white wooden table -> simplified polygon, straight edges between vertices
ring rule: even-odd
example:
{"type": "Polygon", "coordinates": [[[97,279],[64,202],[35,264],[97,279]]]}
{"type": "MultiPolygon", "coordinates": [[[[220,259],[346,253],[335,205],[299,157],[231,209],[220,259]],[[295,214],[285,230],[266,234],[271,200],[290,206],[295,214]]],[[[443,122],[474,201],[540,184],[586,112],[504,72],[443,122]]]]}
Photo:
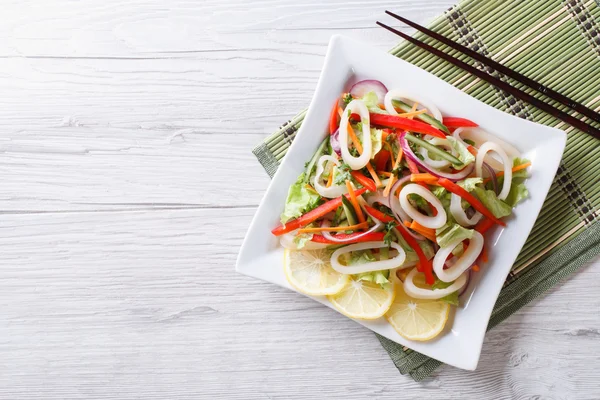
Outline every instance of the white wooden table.
{"type": "Polygon", "coordinates": [[[600,399],[599,262],[593,263],[489,333],[477,372],[468,372],[445,366],[423,384],[399,374],[371,332],[302,296],[234,273],[234,263],[245,231],[269,181],[249,150],[267,134],[308,103],[317,80],[330,34],[345,33],[387,50],[397,39],[373,24],[387,7],[422,22],[443,11],[453,0],[353,2],[345,0],[306,2],[291,0],[241,2],[237,1],[49,1],[3,0],[0,9],[0,211],[0,399],[51,399],[98,398],[131,399],[199,398],[274,399],[451,398],[498,399],[600,399]]]}

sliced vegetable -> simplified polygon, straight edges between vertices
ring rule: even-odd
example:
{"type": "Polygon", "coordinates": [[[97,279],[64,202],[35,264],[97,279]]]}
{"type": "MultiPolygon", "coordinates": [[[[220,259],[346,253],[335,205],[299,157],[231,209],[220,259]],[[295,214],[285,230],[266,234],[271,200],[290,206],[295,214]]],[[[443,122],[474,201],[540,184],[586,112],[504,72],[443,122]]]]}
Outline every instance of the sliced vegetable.
{"type": "Polygon", "coordinates": [[[328,139],[329,138],[325,138],[321,143],[317,149],[313,156],[307,165],[305,169],[305,174],[304,183],[308,183],[313,170],[318,159],[320,158],[324,151],[327,145],[328,139]]]}
{"type": "Polygon", "coordinates": [[[350,90],[350,94],[355,97],[361,98],[370,92],[374,92],[376,95],[379,103],[383,103],[385,96],[388,91],[387,87],[381,82],[377,80],[362,80],[353,85],[350,90]]]}
{"type": "Polygon", "coordinates": [[[474,207],[478,211],[491,220],[496,223],[502,226],[506,226],[506,223],[500,220],[493,215],[491,211],[486,208],[479,200],[464,189],[455,183],[445,178],[440,178],[438,181],[439,184],[450,192],[454,193],[461,197],[474,207]]]}
{"type": "Polygon", "coordinates": [[[423,122],[394,115],[379,114],[371,113],[370,116],[370,122],[374,125],[405,130],[424,134],[428,134],[437,137],[444,138],[446,137],[443,132],[436,128],[423,122]]]}
{"type": "Polygon", "coordinates": [[[351,201],[344,197],[342,197],[342,208],[346,217],[348,224],[353,225],[358,224],[358,218],[351,201]]]}
{"type": "Polygon", "coordinates": [[[496,224],[491,220],[487,218],[486,218],[482,220],[474,227],[475,230],[483,235],[484,234],[491,228],[496,224]]]}
{"type": "Polygon", "coordinates": [[[363,222],[358,224],[347,226],[339,226],[337,227],[325,226],[310,228],[302,228],[298,230],[298,234],[309,233],[331,232],[348,231],[363,229],[365,229],[369,226],[367,222],[363,222]]]}
{"type": "Polygon", "coordinates": [[[363,186],[366,187],[369,191],[374,192],[378,189],[375,183],[372,179],[370,179],[358,171],[351,171],[351,174],[354,179],[363,186]]]}
{"type": "MultiPolygon", "coordinates": [[[[341,206],[342,202],[342,197],[347,197],[351,194],[347,194],[331,200],[295,219],[288,222],[284,225],[275,228],[271,231],[276,237],[286,233],[293,231],[314,221],[341,206]]],[[[367,189],[365,187],[352,192],[356,197],[365,193],[367,189]]]]}
{"type": "Polygon", "coordinates": [[[359,222],[365,222],[366,220],[364,216],[363,212],[358,202],[357,197],[354,193],[352,186],[349,180],[346,181],[346,186],[348,190],[349,194],[348,200],[349,200],[353,207],[359,222]]]}
{"type": "MultiPolygon", "coordinates": [[[[398,139],[400,145],[403,151],[407,158],[407,163],[409,159],[415,164],[419,165],[422,168],[433,175],[437,176],[441,178],[446,178],[450,180],[455,181],[461,180],[465,178],[472,172],[474,168],[474,164],[471,164],[459,171],[455,173],[448,173],[437,170],[428,166],[421,161],[414,153],[410,147],[405,137],[407,133],[403,132],[398,139]]],[[[411,171],[411,173],[419,173],[418,168],[412,168],[409,161],[409,168],[411,171]]]]}
{"type": "Polygon", "coordinates": [[[290,186],[283,211],[280,217],[281,223],[284,224],[293,219],[299,217],[303,214],[317,207],[321,198],[316,192],[308,189],[305,183],[305,173],[301,174],[296,182],[290,186]]]}
{"type": "Polygon", "coordinates": [[[478,127],[478,124],[472,121],[465,118],[453,117],[444,117],[442,122],[445,126],[449,128],[472,127],[478,127]]]}
{"type": "Polygon", "coordinates": [[[447,160],[453,164],[459,166],[463,166],[463,162],[451,154],[432,144],[424,140],[418,138],[410,134],[405,134],[405,139],[413,143],[426,149],[430,152],[442,158],[447,160]]]}
{"type": "Polygon", "coordinates": [[[437,184],[438,178],[435,176],[428,173],[412,173],[410,177],[411,182],[424,182],[428,183],[437,184]]]}
{"type": "Polygon", "coordinates": [[[488,210],[497,218],[501,218],[510,215],[512,212],[512,207],[503,201],[499,199],[495,192],[491,190],[487,190],[476,187],[473,191],[477,197],[485,207],[488,210]]]}
{"type": "MultiPolygon", "coordinates": [[[[419,119],[427,123],[444,132],[448,135],[450,135],[449,129],[440,121],[434,117],[426,113],[424,114],[420,114],[416,116],[418,120],[419,119]]],[[[397,99],[393,99],[392,102],[393,106],[401,110],[405,113],[413,112],[412,107],[406,103],[402,101],[397,99]]]]}
{"type": "Polygon", "coordinates": [[[436,241],[436,231],[433,229],[422,226],[422,225],[415,221],[411,222],[408,227],[416,232],[420,233],[422,235],[428,239],[435,243],[436,241]]]}
{"type": "Polygon", "coordinates": [[[343,242],[345,244],[364,242],[379,241],[383,241],[385,234],[382,232],[371,232],[365,235],[364,232],[355,232],[357,233],[348,234],[340,233],[335,235],[336,241],[332,241],[328,239],[321,235],[313,235],[311,241],[316,243],[329,244],[333,244],[338,245],[343,242]]]}
{"type": "Polygon", "coordinates": [[[448,141],[455,154],[457,154],[457,158],[461,161],[462,165],[465,166],[473,162],[475,162],[476,158],[468,149],[463,142],[449,135],[446,140],[448,141]]]}
{"type": "Polygon", "coordinates": [[[338,114],[339,102],[336,98],[336,100],[330,114],[329,123],[329,132],[331,136],[335,133],[338,128],[338,114]]]}

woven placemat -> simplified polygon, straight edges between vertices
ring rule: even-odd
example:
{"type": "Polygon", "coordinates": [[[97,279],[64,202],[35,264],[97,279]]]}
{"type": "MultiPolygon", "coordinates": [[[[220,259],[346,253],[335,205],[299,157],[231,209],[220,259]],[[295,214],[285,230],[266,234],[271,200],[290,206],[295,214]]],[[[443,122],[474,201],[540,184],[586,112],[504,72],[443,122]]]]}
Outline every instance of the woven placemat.
{"type": "MultiPolygon", "coordinates": [[[[568,133],[567,147],[553,184],[531,234],[516,261],[495,306],[488,328],[492,328],[532,300],[553,286],[600,253],[600,163],[600,142],[553,117],[474,77],[438,58],[410,44],[401,42],[391,53],[432,73],[474,97],[492,106],[522,118],[562,129],[568,133]]],[[[506,0],[466,0],[451,8],[432,22],[429,27],[538,81],[596,110],[600,110],[600,0],[532,0],[528,1],[506,0]]],[[[306,115],[304,110],[282,126],[252,151],[270,176],[274,174],[306,115]]],[[[419,382],[430,375],[441,363],[380,336],[377,336],[401,373],[407,374],[419,382]]],[[[434,41],[418,33],[417,38],[429,43],[434,41]]],[[[499,78],[511,81],[500,73],[492,72],[499,78]]]]}

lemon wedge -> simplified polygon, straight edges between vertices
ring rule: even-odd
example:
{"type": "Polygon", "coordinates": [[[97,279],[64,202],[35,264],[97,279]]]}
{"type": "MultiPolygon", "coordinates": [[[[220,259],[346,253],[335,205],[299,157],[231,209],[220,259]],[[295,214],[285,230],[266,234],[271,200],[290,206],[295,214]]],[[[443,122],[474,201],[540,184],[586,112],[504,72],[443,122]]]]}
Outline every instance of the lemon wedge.
{"type": "Polygon", "coordinates": [[[391,305],[394,299],[394,285],[389,285],[385,288],[376,283],[358,280],[352,275],[349,281],[345,287],[335,295],[328,296],[331,303],[343,314],[351,318],[364,319],[376,319],[384,315],[391,305]]]}
{"type": "Polygon", "coordinates": [[[396,285],[396,296],[390,308],[385,315],[388,321],[400,335],[408,339],[418,341],[424,341],[432,339],[442,332],[448,318],[450,307],[448,303],[437,300],[427,300],[411,298],[404,291],[401,285],[396,285]]]}
{"type": "Polygon", "coordinates": [[[330,254],[327,250],[322,249],[307,251],[299,251],[286,249],[284,252],[284,269],[287,280],[297,290],[302,293],[310,295],[332,295],[337,293],[343,289],[349,280],[349,276],[344,274],[339,273],[332,268],[330,262],[330,254]]]}

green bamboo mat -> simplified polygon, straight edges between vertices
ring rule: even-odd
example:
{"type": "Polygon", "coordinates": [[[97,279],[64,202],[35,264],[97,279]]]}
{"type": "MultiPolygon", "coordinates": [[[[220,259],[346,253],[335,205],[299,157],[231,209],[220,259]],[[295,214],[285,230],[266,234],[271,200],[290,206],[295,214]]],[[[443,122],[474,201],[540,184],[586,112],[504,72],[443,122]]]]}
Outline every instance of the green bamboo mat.
{"type": "MultiPolygon", "coordinates": [[[[492,106],[519,117],[565,130],[569,135],[563,159],[539,217],[510,274],[495,306],[488,328],[492,328],[532,300],[552,287],[600,253],[600,163],[600,142],[545,113],[480,80],[410,44],[403,42],[391,50],[392,54],[429,71],[474,97],[492,106]]],[[[503,0],[465,0],[451,8],[432,22],[429,27],[526,75],[592,108],[600,110],[600,0],[503,0]]],[[[252,150],[271,177],[274,174],[304,118],[305,110],[286,123],[252,150]]],[[[408,374],[417,381],[423,380],[440,366],[440,362],[383,338],[378,338],[401,373],[408,374]]],[[[429,43],[434,41],[418,33],[419,39],[429,43]]],[[[492,72],[502,79],[511,80],[496,72],[492,72]]]]}

